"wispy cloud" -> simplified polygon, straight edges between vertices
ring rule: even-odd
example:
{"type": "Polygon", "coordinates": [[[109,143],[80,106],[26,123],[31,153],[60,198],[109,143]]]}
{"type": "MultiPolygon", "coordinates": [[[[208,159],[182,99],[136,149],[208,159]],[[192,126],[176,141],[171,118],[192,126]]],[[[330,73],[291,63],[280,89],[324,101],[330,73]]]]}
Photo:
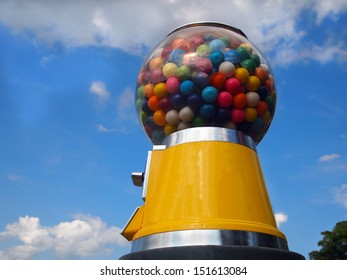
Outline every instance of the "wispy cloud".
{"type": "Polygon", "coordinates": [[[278,227],[280,227],[280,226],[288,221],[288,215],[282,212],[277,212],[279,213],[275,213],[275,219],[278,227]]]}
{"type": "Polygon", "coordinates": [[[93,81],[90,86],[89,89],[90,93],[94,96],[99,104],[103,104],[108,101],[110,97],[110,93],[108,89],[107,88],[105,83],[100,81],[93,81]]]}
{"type": "Polygon", "coordinates": [[[36,40],[49,45],[57,41],[67,48],[83,47],[92,45],[113,47],[122,49],[133,54],[138,54],[142,46],[151,48],[171,30],[177,26],[194,21],[213,21],[224,22],[242,29],[260,49],[274,53],[275,61],[284,65],[295,62],[300,62],[307,59],[326,63],[333,60],[342,62],[347,60],[346,46],[337,40],[328,41],[323,33],[320,42],[307,43],[307,33],[304,28],[298,28],[303,13],[309,11],[313,18],[311,25],[321,26],[324,19],[338,20],[340,15],[347,11],[346,0],[324,1],[313,0],[305,1],[296,0],[286,1],[267,0],[260,5],[258,0],[239,1],[227,1],[221,5],[217,5],[212,1],[190,0],[164,1],[154,0],[153,6],[144,1],[137,1],[136,5],[131,1],[99,1],[95,0],[85,1],[80,0],[59,2],[25,1],[21,4],[21,8],[26,11],[19,17],[11,16],[17,12],[18,6],[17,1],[9,0],[2,0],[0,4],[0,21],[5,25],[18,32],[23,31],[30,31],[36,40]],[[129,11],[131,11],[131,20],[129,20],[129,11]],[[157,19],[149,22],[148,18],[157,19]],[[249,17],[253,20],[243,20],[249,17]],[[127,28],[122,28],[126,22],[127,28]],[[233,16],[229,17],[232,10],[233,16]]]}
{"type": "Polygon", "coordinates": [[[52,252],[57,259],[75,259],[84,258],[102,255],[106,256],[111,254],[119,246],[125,246],[127,243],[120,234],[120,229],[112,226],[110,227],[99,218],[81,214],[74,216],[74,221],[62,222],[54,226],[46,227],[41,225],[39,217],[32,217],[28,216],[20,217],[18,221],[7,225],[4,231],[0,232],[0,242],[4,242],[8,240],[19,242],[21,244],[6,249],[0,250],[0,259],[30,259],[39,258],[42,253],[52,252]]]}
{"type": "Polygon", "coordinates": [[[342,186],[336,189],[335,190],[335,202],[342,205],[345,208],[347,208],[347,184],[343,184],[342,186]]]}
{"type": "Polygon", "coordinates": [[[20,175],[19,175],[16,173],[9,173],[7,176],[8,180],[13,181],[11,182],[16,182],[22,180],[24,177],[20,175]]]}
{"type": "Polygon", "coordinates": [[[317,160],[320,162],[329,162],[341,157],[341,155],[339,154],[333,153],[335,154],[327,154],[322,156],[317,160]]]}

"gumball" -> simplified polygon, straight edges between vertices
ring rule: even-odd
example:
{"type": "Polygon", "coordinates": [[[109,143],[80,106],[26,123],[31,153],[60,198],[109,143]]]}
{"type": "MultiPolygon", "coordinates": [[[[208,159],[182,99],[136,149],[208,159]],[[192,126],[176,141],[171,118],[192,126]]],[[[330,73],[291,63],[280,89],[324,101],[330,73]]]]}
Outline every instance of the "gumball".
{"type": "Polygon", "coordinates": [[[229,78],[228,80],[227,78],[225,85],[225,89],[232,94],[234,94],[240,91],[240,83],[238,79],[234,78],[229,78]]]}
{"type": "Polygon", "coordinates": [[[186,52],[184,50],[180,49],[173,49],[169,56],[169,60],[168,61],[173,63],[177,65],[181,65],[182,59],[184,55],[186,52]]]}
{"type": "Polygon", "coordinates": [[[201,89],[202,89],[209,85],[210,79],[208,74],[204,72],[199,72],[193,77],[193,81],[196,86],[201,89]]]}
{"type": "Polygon", "coordinates": [[[192,125],[195,127],[200,127],[205,125],[205,120],[201,117],[199,116],[197,117],[193,120],[192,125]]]}
{"type": "Polygon", "coordinates": [[[161,99],[160,98],[159,104],[159,108],[165,112],[167,112],[173,108],[173,106],[172,106],[170,98],[167,96],[165,97],[161,99]]]}
{"type": "Polygon", "coordinates": [[[219,90],[224,87],[226,81],[226,77],[224,73],[218,72],[216,72],[211,75],[210,82],[211,85],[219,90]]]}
{"type": "Polygon", "coordinates": [[[166,84],[162,82],[160,83],[159,83],[155,85],[153,90],[154,94],[155,95],[160,98],[161,98],[165,97],[168,93],[166,89],[166,84]]]}
{"type": "Polygon", "coordinates": [[[164,132],[166,136],[175,132],[176,130],[177,132],[177,126],[168,124],[166,124],[164,128],[164,132]]]}
{"type": "Polygon", "coordinates": [[[250,76],[247,82],[246,81],[246,86],[247,90],[252,91],[257,91],[260,86],[260,79],[259,81],[258,77],[254,76],[250,76]]]}
{"type": "Polygon", "coordinates": [[[256,67],[254,75],[259,79],[262,84],[263,84],[268,77],[268,74],[266,70],[260,67],[256,67]]]}
{"type": "Polygon", "coordinates": [[[144,87],[142,84],[139,88],[138,86],[137,93],[137,98],[142,99],[143,99],[144,95],[144,87]]]}
{"type": "Polygon", "coordinates": [[[257,113],[259,116],[263,116],[268,109],[267,103],[264,101],[260,101],[256,108],[257,109],[257,113]]]}
{"type": "Polygon", "coordinates": [[[268,79],[265,81],[265,85],[266,87],[270,92],[274,89],[273,85],[273,81],[269,79],[268,79]]]}
{"type": "Polygon", "coordinates": [[[160,110],[155,111],[153,115],[153,121],[159,126],[165,126],[167,122],[166,121],[165,116],[166,116],[165,112],[159,109],[160,110]]]}
{"type": "Polygon", "coordinates": [[[215,113],[215,106],[212,104],[208,104],[204,103],[200,108],[200,116],[205,120],[210,121],[214,119],[215,113]]]}
{"type": "Polygon", "coordinates": [[[243,43],[238,46],[244,48],[247,50],[248,54],[251,54],[253,51],[253,49],[251,45],[247,43],[243,43]]]}
{"type": "Polygon", "coordinates": [[[246,59],[249,59],[250,58],[250,54],[247,49],[246,47],[242,46],[241,46],[236,49],[236,50],[238,54],[240,61],[242,61],[246,59]]]}
{"type": "Polygon", "coordinates": [[[256,120],[257,116],[257,110],[255,108],[251,107],[247,107],[244,109],[245,113],[245,120],[249,122],[252,122],[256,120]]]}
{"type": "Polygon", "coordinates": [[[179,93],[178,93],[171,95],[171,102],[174,108],[178,110],[182,109],[185,105],[186,107],[186,97],[183,95],[179,93]]]}
{"type": "Polygon", "coordinates": [[[188,66],[184,65],[179,67],[178,66],[176,73],[177,78],[181,81],[186,80],[190,78],[191,78],[192,73],[190,68],[188,66]]]}
{"type": "Polygon", "coordinates": [[[260,64],[260,59],[259,55],[258,55],[254,53],[255,54],[251,54],[250,58],[253,60],[257,68],[260,64]]]}
{"type": "Polygon", "coordinates": [[[145,121],[145,125],[150,128],[151,128],[151,130],[155,128],[156,126],[155,122],[154,121],[152,116],[148,117],[147,118],[145,121]]]}
{"type": "Polygon", "coordinates": [[[191,94],[194,90],[194,83],[190,80],[186,80],[182,82],[180,86],[180,90],[182,94],[187,95],[191,94]]]}
{"type": "Polygon", "coordinates": [[[214,67],[218,67],[224,60],[224,54],[220,51],[216,50],[212,52],[211,53],[209,58],[212,63],[212,64],[214,67]]]}
{"type": "Polygon", "coordinates": [[[177,65],[171,62],[167,63],[163,66],[162,72],[165,77],[168,78],[176,75],[177,67],[177,65]]]}
{"type": "Polygon", "coordinates": [[[246,59],[242,61],[241,62],[242,67],[246,68],[250,74],[253,74],[256,68],[256,66],[255,62],[251,59],[246,59]]]}
{"type": "Polygon", "coordinates": [[[192,126],[188,123],[186,123],[182,121],[178,124],[177,129],[178,130],[183,130],[191,127],[192,126]]]}
{"type": "Polygon", "coordinates": [[[154,69],[151,73],[150,79],[151,83],[155,84],[165,81],[165,78],[163,74],[161,69],[154,69]]]}
{"type": "Polygon", "coordinates": [[[215,87],[211,86],[207,86],[209,87],[204,88],[202,92],[202,97],[205,102],[210,103],[214,103],[212,102],[216,101],[218,95],[218,91],[215,87]]]}
{"type": "Polygon", "coordinates": [[[258,92],[258,94],[261,100],[266,100],[266,99],[268,95],[268,88],[267,90],[266,86],[260,86],[257,92],[258,92]]]}
{"type": "Polygon", "coordinates": [[[221,108],[217,109],[216,117],[217,121],[223,124],[226,122],[228,122],[230,119],[230,110],[224,108],[221,108]]]}
{"type": "Polygon", "coordinates": [[[214,51],[218,51],[223,52],[225,48],[225,45],[223,41],[219,39],[215,39],[213,40],[209,43],[209,47],[212,53],[214,51]]]}
{"type": "Polygon", "coordinates": [[[256,132],[260,131],[260,130],[262,127],[263,122],[262,121],[261,117],[257,117],[255,121],[254,120],[251,126],[251,131],[256,132]]]}
{"type": "Polygon", "coordinates": [[[179,116],[182,121],[187,123],[191,122],[194,118],[194,111],[190,108],[187,106],[183,108],[179,111],[179,116]]]}
{"type": "Polygon", "coordinates": [[[167,60],[173,49],[171,46],[166,46],[168,47],[165,47],[162,49],[161,56],[164,60],[167,60]]]}
{"type": "Polygon", "coordinates": [[[240,60],[239,53],[235,50],[228,50],[224,55],[225,62],[226,61],[233,63],[234,65],[238,64],[240,60]]]}
{"type": "Polygon", "coordinates": [[[240,83],[246,83],[249,77],[249,73],[247,69],[240,67],[242,68],[238,68],[235,70],[234,77],[240,81],[240,83]]]}
{"type": "Polygon", "coordinates": [[[145,72],[141,72],[138,78],[139,85],[140,84],[146,84],[150,81],[151,75],[152,74],[148,71],[143,71],[145,72]]]}
{"type": "Polygon", "coordinates": [[[202,98],[199,94],[192,94],[187,97],[187,105],[192,109],[195,111],[198,111],[200,107],[204,102],[202,98]]]}
{"type": "Polygon", "coordinates": [[[159,101],[160,101],[159,97],[154,95],[154,96],[151,97],[148,101],[148,107],[151,109],[149,110],[156,111],[159,109],[159,101]]]}
{"type": "Polygon", "coordinates": [[[143,95],[148,99],[154,95],[154,90],[153,92],[154,86],[153,84],[147,84],[143,86],[143,95]]]}
{"type": "Polygon", "coordinates": [[[232,102],[232,96],[229,92],[225,91],[221,91],[223,92],[219,92],[217,99],[218,105],[221,107],[225,108],[231,106],[232,102]]]}
{"type": "Polygon", "coordinates": [[[203,72],[207,73],[207,74],[211,72],[212,68],[212,64],[210,60],[208,58],[200,57],[199,59],[198,57],[195,67],[198,72],[203,72]]]}
{"type": "Polygon", "coordinates": [[[228,78],[232,76],[233,76],[234,72],[235,72],[235,68],[234,64],[228,61],[226,61],[222,62],[219,66],[219,72],[224,73],[226,76],[228,78]]]}
{"type": "Polygon", "coordinates": [[[233,107],[238,108],[244,108],[246,106],[247,102],[246,94],[242,93],[239,93],[233,96],[233,107]]]}
{"type": "Polygon", "coordinates": [[[202,45],[204,43],[204,39],[200,36],[194,36],[189,39],[188,40],[189,45],[191,50],[194,51],[196,50],[198,46],[202,45]]]}
{"type": "Polygon", "coordinates": [[[230,119],[232,123],[237,124],[243,122],[245,118],[245,114],[244,110],[235,108],[236,109],[232,109],[230,113],[230,119]]]}
{"type": "Polygon", "coordinates": [[[171,125],[177,125],[181,120],[179,116],[179,114],[177,110],[173,109],[169,111],[166,114],[165,118],[167,123],[171,125]]]}
{"type": "Polygon", "coordinates": [[[177,93],[179,90],[180,86],[180,82],[177,77],[171,77],[167,79],[166,84],[166,89],[168,92],[169,93],[177,93]]]}
{"type": "Polygon", "coordinates": [[[149,63],[149,69],[152,71],[156,69],[161,69],[163,66],[163,59],[160,57],[155,57],[151,59],[149,63]]]}
{"type": "Polygon", "coordinates": [[[210,55],[211,51],[209,47],[207,46],[209,45],[203,44],[199,46],[196,50],[197,55],[201,57],[208,57],[210,55]]]}
{"type": "Polygon", "coordinates": [[[183,56],[182,64],[187,66],[192,69],[194,68],[199,57],[195,54],[197,53],[188,53],[183,56]]]}
{"type": "Polygon", "coordinates": [[[145,114],[149,113],[152,113],[152,110],[149,108],[148,103],[149,102],[143,102],[142,107],[141,105],[142,112],[147,113],[145,114]]]}
{"type": "Polygon", "coordinates": [[[247,102],[247,106],[253,107],[257,106],[260,100],[260,98],[257,92],[247,92],[246,94],[247,102]]]}
{"type": "Polygon", "coordinates": [[[175,42],[172,43],[172,47],[175,49],[181,49],[187,52],[189,51],[189,46],[188,42],[184,39],[183,38],[179,38],[173,41],[175,42]]]}

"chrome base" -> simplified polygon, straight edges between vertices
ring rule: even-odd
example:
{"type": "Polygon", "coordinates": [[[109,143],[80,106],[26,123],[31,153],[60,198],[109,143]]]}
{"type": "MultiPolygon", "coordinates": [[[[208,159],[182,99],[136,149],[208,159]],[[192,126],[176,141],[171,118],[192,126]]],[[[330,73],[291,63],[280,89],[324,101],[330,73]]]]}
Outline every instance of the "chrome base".
{"type": "Polygon", "coordinates": [[[153,249],[183,246],[198,246],[207,245],[230,246],[240,246],[263,247],[288,250],[287,240],[268,234],[253,232],[233,230],[185,230],[183,231],[176,231],[154,234],[137,239],[132,242],[131,253],[135,252],[153,249]]]}

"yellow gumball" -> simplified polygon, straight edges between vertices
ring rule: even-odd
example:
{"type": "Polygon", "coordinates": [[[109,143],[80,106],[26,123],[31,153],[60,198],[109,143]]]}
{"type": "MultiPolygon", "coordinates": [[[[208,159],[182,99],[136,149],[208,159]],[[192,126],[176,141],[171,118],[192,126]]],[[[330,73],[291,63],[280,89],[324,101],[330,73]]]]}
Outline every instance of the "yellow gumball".
{"type": "Polygon", "coordinates": [[[157,96],[157,97],[161,98],[165,97],[168,93],[166,88],[166,84],[162,82],[163,83],[159,83],[155,85],[153,91],[155,96],[157,96]]]}
{"type": "Polygon", "coordinates": [[[250,76],[247,82],[246,81],[246,86],[247,90],[251,91],[253,92],[258,90],[260,86],[261,83],[260,82],[259,78],[255,76],[250,76]]]}
{"type": "Polygon", "coordinates": [[[255,108],[251,107],[246,107],[244,111],[245,113],[245,120],[249,122],[252,122],[256,120],[257,118],[257,110],[255,108]]]}
{"type": "Polygon", "coordinates": [[[249,77],[249,73],[247,69],[242,67],[238,68],[237,68],[234,73],[234,77],[238,80],[241,82],[239,83],[246,83],[248,81],[249,77]]]}

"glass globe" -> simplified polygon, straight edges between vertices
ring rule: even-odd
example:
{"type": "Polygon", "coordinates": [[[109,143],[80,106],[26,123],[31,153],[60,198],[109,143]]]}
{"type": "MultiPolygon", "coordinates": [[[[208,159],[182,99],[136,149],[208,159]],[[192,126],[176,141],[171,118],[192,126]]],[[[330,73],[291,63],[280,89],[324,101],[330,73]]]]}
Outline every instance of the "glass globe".
{"type": "Polygon", "coordinates": [[[231,26],[212,22],[187,24],[174,30],[162,41],[157,45],[145,61],[139,73],[136,86],[136,107],[140,122],[149,138],[155,146],[162,143],[165,137],[175,132],[193,127],[223,127],[239,131],[250,136],[255,144],[259,143],[267,131],[270,125],[275,112],[276,92],[272,71],[268,62],[261,52],[251,43],[243,32],[231,26]]]}

